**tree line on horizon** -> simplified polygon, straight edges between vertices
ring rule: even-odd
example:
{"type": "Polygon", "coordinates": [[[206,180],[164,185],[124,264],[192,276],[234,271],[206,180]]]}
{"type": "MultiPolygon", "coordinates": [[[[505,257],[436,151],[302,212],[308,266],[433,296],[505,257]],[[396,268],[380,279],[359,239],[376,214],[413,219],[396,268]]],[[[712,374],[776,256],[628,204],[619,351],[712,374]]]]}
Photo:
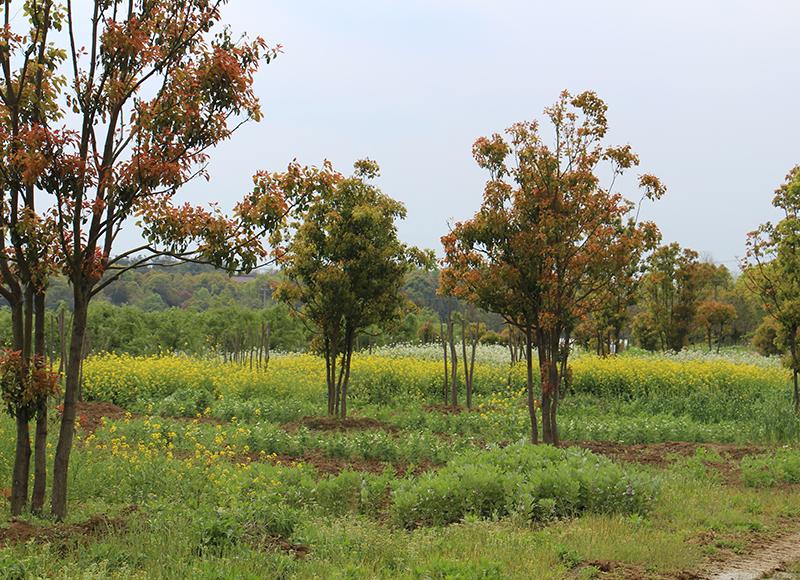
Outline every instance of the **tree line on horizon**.
{"type": "MultiPolygon", "coordinates": [[[[247,276],[233,276],[207,265],[179,264],[166,268],[157,266],[129,273],[100,293],[89,311],[90,352],[112,352],[142,355],[169,352],[201,355],[226,350],[225,342],[234,343],[236,330],[251,328],[259,319],[272,320],[274,348],[281,351],[300,351],[308,349],[309,333],[272,294],[281,276],[279,269],[247,276]]],[[[574,340],[583,350],[605,356],[633,346],[652,351],[676,350],[689,345],[718,351],[723,346],[749,347],[766,356],[781,354],[780,344],[776,344],[776,325],[767,317],[759,299],[747,285],[746,272],[732,273],[726,266],[700,260],[695,254],[664,245],[657,259],[645,265],[642,285],[621,319],[590,318],[578,328],[574,340]],[[684,302],[671,315],[668,309],[671,293],[679,294],[684,302]],[[655,282],[670,279],[670,286],[655,282]]],[[[391,326],[375,330],[360,340],[360,349],[402,343],[429,343],[441,340],[442,324],[451,313],[465,312],[465,302],[438,292],[440,269],[417,269],[408,274],[402,289],[407,300],[400,316],[391,326]]],[[[469,316],[481,325],[481,343],[509,345],[509,331],[502,318],[480,309],[472,309],[469,316]]],[[[49,283],[47,309],[54,320],[59,310],[71,311],[71,297],[67,281],[59,276],[49,283]]],[[[0,345],[11,346],[10,323],[0,323],[0,345]]],[[[6,304],[0,310],[0,321],[11,317],[6,304]]]]}

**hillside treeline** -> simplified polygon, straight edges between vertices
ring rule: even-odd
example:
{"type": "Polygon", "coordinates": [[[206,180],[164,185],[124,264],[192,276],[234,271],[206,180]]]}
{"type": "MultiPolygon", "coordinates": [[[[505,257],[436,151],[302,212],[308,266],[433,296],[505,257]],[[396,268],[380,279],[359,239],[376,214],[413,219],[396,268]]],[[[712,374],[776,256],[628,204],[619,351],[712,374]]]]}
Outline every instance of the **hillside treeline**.
{"type": "MultiPolygon", "coordinates": [[[[230,276],[207,265],[179,264],[132,271],[102,292],[90,310],[87,352],[114,352],[140,355],[179,351],[187,354],[232,353],[261,344],[264,325],[269,322],[269,347],[278,351],[307,351],[312,336],[286,305],[273,299],[273,288],[282,276],[277,270],[248,276],[230,276]]],[[[746,275],[735,276],[724,266],[701,262],[690,254],[688,260],[649,262],[635,299],[627,307],[622,321],[593,316],[579,326],[573,340],[587,350],[606,353],[633,345],[649,350],[675,350],[677,346],[700,345],[714,350],[723,345],[753,346],[763,354],[777,354],[775,325],[764,321],[764,311],[748,287],[746,275]]],[[[360,349],[400,342],[432,342],[440,339],[443,324],[450,316],[465,316],[479,324],[484,342],[507,343],[510,334],[500,317],[469,307],[457,299],[437,293],[440,272],[417,269],[409,275],[404,288],[407,302],[404,315],[388,328],[364,333],[357,342],[360,349]]],[[[49,333],[53,350],[58,351],[60,318],[69,323],[72,293],[65,279],[54,278],[48,290],[49,333]]],[[[0,341],[10,345],[10,314],[7,308],[0,310],[0,341]]]]}

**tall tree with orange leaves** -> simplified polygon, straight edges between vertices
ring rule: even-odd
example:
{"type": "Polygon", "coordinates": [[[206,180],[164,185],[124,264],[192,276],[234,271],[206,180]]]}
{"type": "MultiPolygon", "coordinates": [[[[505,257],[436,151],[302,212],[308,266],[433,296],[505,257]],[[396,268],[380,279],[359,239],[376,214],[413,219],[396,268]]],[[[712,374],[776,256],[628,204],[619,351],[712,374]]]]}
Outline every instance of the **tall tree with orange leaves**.
{"type": "MultiPolygon", "coordinates": [[[[538,442],[537,413],[531,352],[536,345],[541,383],[542,438],[544,442],[558,445],[557,411],[562,377],[567,374],[571,330],[596,307],[593,297],[607,286],[633,249],[652,245],[657,238],[657,227],[650,222],[636,223],[633,204],[614,191],[615,179],[640,162],[629,146],[609,146],[604,143],[607,130],[606,105],[593,91],[574,95],[564,91],[553,106],[545,109],[545,117],[551,126],[552,140],[547,142],[537,121],[516,123],[506,131],[506,138],[498,134],[476,140],[472,152],[478,164],[490,173],[481,207],[472,219],[456,225],[443,239],[446,267],[441,277],[444,290],[499,314],[524,334],[528,359],[527,401],[530,417],[532,442],[538,442]],[[609,168],[610,184],[603,186],[598,174],[604,164],[609,168]]],[[[638,182],[647,197],[655,200],[666,191],[653,175],[641,175],[638,182]]]]}
{"type": "MultiPolygon", "coordinates": [[[[301,207],[330,177],[330,172],[291,165],[285,173],[256,175],[253,190],[227,216],[218,209],[175,203],[174,196],[188,181],[204,175],[210,149],[231,136],[242,123],[262,118],[259,101],[253,90],[254,73],[278,54],[261,39],[234,38],[223,24],[221,11],[227,0],[93,0],[79,3],[50,0],[2,1],[0,8],[6,24],[0,36],[0,140],[4,162],[0,246],[0,292],[12,305],[20,337],[14,350],[23,358],[19,366],[10,355],[4,376],[19,375],[19,385],[31,384],[31,347],[36,307],[43,303],[48,273],[56,268],[67,276],[72,288],[74,307],[64,383],[63,411],[54,463],[51,510],[58,519],[66,514],[68,468],[74,433],[81,361],[90,299],[127,270],[145,265],[158,256],[211,263],[232,271],[246,270],[271,259],[264,236],[279,229],[292,208],[301,207]],[[122,253],[113,254],[120,231],[135,221],[141,226],[145,243],[122,253]]],[[[34,397],[21,398],[27,418],[39,394],[35,388],[34,397]]],[[[46,392],[47,376],[37,381],[46,392]]]]}

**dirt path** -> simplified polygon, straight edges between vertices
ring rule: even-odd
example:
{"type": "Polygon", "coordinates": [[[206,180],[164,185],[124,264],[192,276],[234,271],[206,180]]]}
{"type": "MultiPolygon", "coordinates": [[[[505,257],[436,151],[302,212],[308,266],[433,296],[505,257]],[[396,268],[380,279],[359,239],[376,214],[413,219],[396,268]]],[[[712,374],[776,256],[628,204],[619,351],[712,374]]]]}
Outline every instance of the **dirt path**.
{"type": "Polygon", "coordinates": [[[780,571],[785,563],[800,560],[800,532],[784,537],[762,546],[757,546],[752,553],[724,562],[712,564],[701,573],[700,577],[710,580],[753,580],[771,577],[771,575],[780,571]]]}

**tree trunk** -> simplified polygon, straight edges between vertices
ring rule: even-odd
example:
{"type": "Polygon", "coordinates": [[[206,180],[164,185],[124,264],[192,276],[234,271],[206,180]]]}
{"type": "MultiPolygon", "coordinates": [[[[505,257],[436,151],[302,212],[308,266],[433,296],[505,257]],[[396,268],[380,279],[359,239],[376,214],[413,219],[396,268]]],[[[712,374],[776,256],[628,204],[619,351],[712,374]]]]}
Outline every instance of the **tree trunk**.
{"type": "Polygon", "coordinates": [[[448,356],[448,350],[447,335],[443,321],[440,320],[440,334],[442,339],[442,343],[444,355],[444,373],[443,396],[443,402],[445,406],[448,404],[449,394],[449,379],[448,356]]]}
{"type": "Polygon", "coordinates": [[[332,353],[329,339],[325,338],[324,341],[324,350],[326,365],[327,398],[328,415],[331,416],[334,414],[334,394],[335,360],[332,353]]]}
{"type": "Polygon", "coordinates": [[[353,348],[353,337],[348,337],[346,347],[346,352],[344,355],[342,360],[344,375],[341,385],[341,418],[346,420],[347,414],[347,394],[350,375],[350,371],[353,348]]]}
{"type": "Polygon", "coordinates": [[[557,414],[559,371],[558,366],[560,334],[558,328],[546,332],[538,331],[538,337],[540,372],[542,383],[541,391],[542,419],[542,429],[543,441],[550,444],[557,445],[559,440],[557,431],[556,412],[557,414]]]}
{"type": "Polygon", "coordinates": [[[550,407],[549,409],[550,415],[550,422],[551,438],[549,442],[555,446],[560,446],[560,439],[558,430],[557,413],[560,397],[560,381],[558,364],[555,360],[552,365],[552,370],[551,381],[552,387],[550,407]]]}
{"type": "Polygon", "coordinates": [[[794,410],[796,414],[800,414],[800,389],[798,385],[798,357],[796,337],[797,332],[797,328],[791,328],[789,336],[790,354],[792,359],[793,381],[793,396],[794,410]]]}
{"type": "Polygon", "coordinates": [[[564,346],[560,351],[560,357],[559,364],[560,366],[558,379],[559,381],[557,399],[559,401],[563,400],[570,391],[570,375],[568,365],[568,356],[571,331],[567,331],[565,334],[564,346]]]}
{"type": "Polygon", "coordinates": [[[337,363],[335,358],[334,365],[334,372],[335,388],[334,415],[338,416],[340,412],[341,400],[341,388],[344,372],[344,364],[346,355],[343,353],[336,358],[340,359],[338,363],[339,367],[338,372],[340,376],[336,380],[336,367],[337,363]]]}
{"type": "MultiPolygon", "coordinates": [[[[24,410],[16,410],[18,414],[15,418],[17,433],[16,447],[14,453],[14,465],[11,476],[11,515],[20,515],[28,499],[28,471],[30,458],[26,459],[26,450],[30,456],[30,440],[27,421],[24,416],[24,410]],[[22,426],[20,421],[24,421],[24,430],[22,426]]],[[[13,337],[15,351],[22,352],[23,348],[25,329],[22,300],[22,296],[18,292],[15,296],[16,300],[11,304],[11,330],[13,337]]],[[[22,381],[25,374],[21,373],[17,380],[22,381]]]]}
{"type": "Polygon", "coordinates": [[[794,409],[796,414],[800,414],[800,390],[798,386],[798,371],[795,367],[793,370],[793,393],[794,409]]]}
{"type": "Polygon", "coordinates": [[[35,444],[34,442],[34,478],[31,505],[32,511],[36,514],[40,514],[44,507],[46,488],[47,471],[46,462],[47,462],[48,408],[47,397],[40,399],[37,404],[36,411],[35,444]]]}
{"type": "Polygon", "coordinates": [[[532,336],[531,329],[527,327],[525,340],[526,342],[525,346],[527,366],[527,403],[531,425],[531,442],[538,445],[538,424],[534,394],[532,357],[532,336]]]}
{"type": "Polygon", "coordinates": [[[18,411],[15,418],[16,422],[16,444],[15,455],[12,479],[11,512],[12,516],[17,516],[21,514],[27,502],[31,448],[30,450],[29,421],[29,417],[27,411],[23,409],[18,411]]]}
{"type": "MultiPolygon", "coordinates": [[[[33,513],[41,513],[44,505],[46,486],[46,476],[47,470],[46,466],[47,424],[47,395],[38,398],[35,410],[36,420],[34,451],[34,479],[31,503],[33,513]]],[[[45,323],[45,292],[37,292],[34,299],[35,318],[34,341],[34,347],[35,363],[41,367],[46,366],[45,323]]]]}
{"type": "Polygon", "coordinates": [[[80,389],[79,384],[85,333],[87,321],[89,296],[88,292],[78,288],[74,288],[74,307],[69,355],[69,359],[66,368],[66,375],[63,410],[54,462],[51,507],[52,514],[59,520],[63,520],[67,511],[67,492],[69,460],[74,438],[77,407],[77,399],[80,389]]]}
{"type": "Polygon", "coordinates": [[[540,379],[540,398],[542,414],[542,438],[544,443],[550,443],[550,427],[549,423],[550,415],[549,411],[550,403],[550,390],[549,383],[550,377],[549,368],[550,362],[548,354],[549,342],[542,331],[537,329],[537,338],[540,379]]]}
{"type": "Polygon", "coordinates": [[[466,321],[464,316],[461,323],[462,331],[462,355],[465,379],[465,389],[466,405],[469,410],[472,406],[472,382],[476,345],[472,336],[473,332],[469,325],[466,321]],[[471,351],[472,359],[469,358],[467,352],[467,340],[468,330],[469,328],[471,351]]]}
{"type": "Polygon", "coordinates": [[[456,408],[458,405],[458,363],[457,352],[455,344],[454,329],[454,324],[451,317],[448,321],[448,338],[450,346],[451,364],[451,404],[452,408],[456,408]]]}
{"type": "MultiPolygon", "coordinates": [[[[12,479],[10,504],[12,516],[20,515],[27,504],[31,453],[29,427],[30,414],[27,406],[17,405],[15,409],[16,440],[12,479]]],[[[28,286],[23,292],[24,296],[17,296],[21,299],[12,305],[12,330],[15,350],[21,354],[21,368],[17,369],[18,373],[16,379],[22,389],[27,378],[31,352],[32,304],[32,287],[28,286]]]]}
{"type": "Polygon", "coordinates": [[[474,371],[476,355],[477,345],[480,337],[478,336],[479,330],[475,327],[471,345],[471,352],[469,370],[469,382],[467,394],[467,405],[471,410],[471,404],[474,381],[474,371]]]}
{"type": "Polygon", "coordinates": [[[271,336],[271,324],[269,320],[266,323],[265,349],[265,369],[268,369],[270,360],[271,336]]]}

